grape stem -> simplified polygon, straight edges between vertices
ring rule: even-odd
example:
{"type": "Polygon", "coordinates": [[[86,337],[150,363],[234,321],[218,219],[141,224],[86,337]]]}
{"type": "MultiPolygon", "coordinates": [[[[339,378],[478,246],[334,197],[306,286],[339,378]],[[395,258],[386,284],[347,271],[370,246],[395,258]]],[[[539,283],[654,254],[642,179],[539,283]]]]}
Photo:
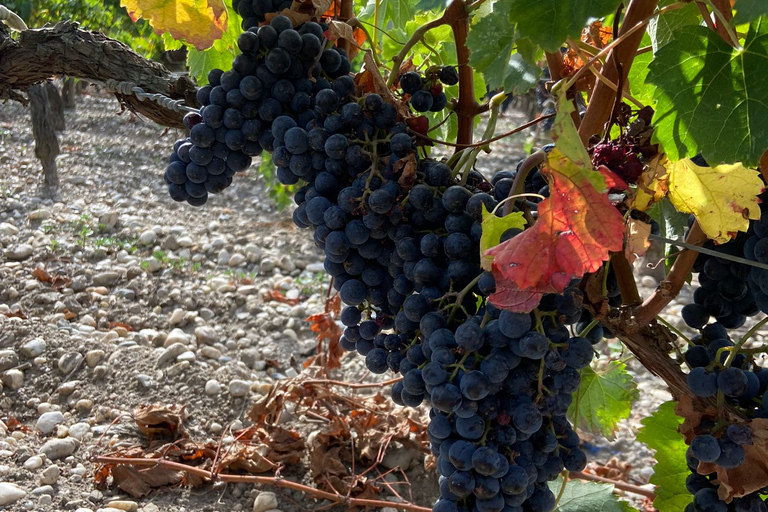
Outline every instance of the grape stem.
{"type": "Polygon", "coordinates": [[[514,129],[494,137],[490,139],[481,141],[476,143],[454,143],[432,138],[410,129],[408,129],[409,134],[421,139],[429,141],[433,143],[458,148],[467,148],[484,146],[520,132],[556,115],[557,114],[550,114],[545,116],[541,116],[514,129]]]}
{"type": "Polygon", "coordinates": [[[695,344],[679,330],[661,316],[657,314],[656,320],[665,325],[669,329],[686,342],[686,344],[691,346],[695,344]]]}
{"type": "Polygon", "coordinates": [[[742,49],[737,36],[730,22],[731,6],[727,3],[720,2],[720,6],[716,5],[715,0],[705,0],[705,1],[717,18],[717,23],[715,30],[726,42],[735,48],[740,50],[742,49]]]}
{"type": "Polygon", "coordinates": [[[570,472],[567,469],[562,472],[563,481],[558,494],[556,498],[555,509],[557,509],[557,504],[558,506],[564,494],[567,484],[569,477],[570,472]]]}
{"type": "Polygon", "coordinates": [[[736,344],[731,348],[730,353],[723,366],[726,368],[730,366],[743,345],[763,326],[768,322],[768,316],[754,325],[748,332],[744,334],[736,344]]]}

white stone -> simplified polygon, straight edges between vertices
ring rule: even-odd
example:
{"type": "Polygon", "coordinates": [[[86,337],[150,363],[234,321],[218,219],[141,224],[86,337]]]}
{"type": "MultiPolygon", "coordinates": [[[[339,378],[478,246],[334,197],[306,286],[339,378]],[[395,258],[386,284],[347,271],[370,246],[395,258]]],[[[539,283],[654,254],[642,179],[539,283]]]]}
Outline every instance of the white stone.
{"type": "Polygon", "coordinates": [[[12,390],[18,390],[22,386],[24,379],[24,374],[21,370],[17,369],[10,369],[3,373],[2,378],[2,384],[12,390]]]}
{"type": "Polygon", "coordinates": [[[254,500],[253,508],[253,512],[266,512],[269,510],[275,509],[279,506],[277,498],[274,492],[261,492],[254,500]]]}
{"type": "Polygon", "coordinates": [[[69,436],[74,438],[78,440],[82,440],[90,431],[90,425],[87,423],[81,422],[73,425],[69,428],[69,436]]]}
{"type": "Polygon", "coordinates": [[[59,411],[50,411],[42,414],[38,419],[36,423],[36,428],[41,432],[46,435],[51,433],[57,425],[63,422],[64,418],[63,414],[59,411]]]}
{"type": "Polygon", "coordinates": [[[24,343],[20,349],[20,353],[25,357],[30,358],[34,358],[41,355],[46,351],[47,345],[45,341],[41,338],[35,338],[25,343],[24,343]]]}
{"type": "Polygon", "coordinates": [[[0,235],[9,236],[14,236],[19,233],[19,229],[14,225],[9,223],[4,222],[0,224],[0,235]]]}
{"type": "Polygon", "coordinates": [[[65,375],[70,373],[75,370],[82,361],[83,357],[80,353],[76,352],[72,352],[64,355],[59,358],[57,365],[60,371],[65,375]]]}
{"type": "Polygon", "coordinates": [[[40,478],[40,483],[43,485],[51,485],[55,484],[58,480],[60,475],[60,468],[56,464],[52,464],[43,471],[40,478]]]}
{"type": "Polygon", "coordinates": [[[644,287],[651,288],[655,288],[659,285],[655,278],[649,275],[642,276],[641,283],[644,287]]]}
{"type": "Polygon", "coordinates": [[[86,352],[86,358],[85,356],[87,367],[92,368],[99,364],[103,359],[105,355],[105,351],[98,349],[86,352]]]}
{"type": "Polygon", "coordinates": [[[4,506],[13,503],[26,496],[27,492],[20,487],[12,483],[6,482],[0,482],[0,505],[4,506]]]}
{"type": "Polygon", "coordinates": [[[65,438],[63,439],[52,439],[48,441],[41,447],[40,451],[46,455],[51,460],[57,460],[68,457],[68,456],[73,454],[77,448],[78,444],[76,440],[71,438],[65,438]]]}
{"type": "Polygon", "coordinates": [[[187,347],[185,344],[177,342],[170,345],[161,353],[157,360],[156,366],[159,367],[171,362],[175,360],[178,356],[187,351],[187,347]]]}
{"type": "Polygon", "coordinates": [[[133,501],[123,500],[116,500],[108,503],[107,505],[111,508],[128,512],[136,512],[138,509],[138,503],[133,501]]]}
{"type": "Polygon", "coordinates": [[[187,361],[191,362],[196,360],[196,354],[192,351],[188,350],[177,356],[176,360],[179,361],[187,361]]]}
{"type": "Polygon", "coordinates": [[[185,312],[182,308],[176,308],[171,314],[169,318],[169,325],[177,325],[181,323],[184,318],[185,312]]]}
{"type": "Polygon", "coordinates": [[[232,397],[244,397],[248,395],[251,386],[251,382],[238,379],[235,379],[229,382],[229,392],[232,397]]]}
{"type": "Polygon", "coordinates": [[[221,385],[216,379],[211,379],[206,382],[204,390],[206,395],[213,396],[218,395],[221,391],[221,385]]]}
{"type": "Polygon", "coordinates": [[[240,265],[241,264],[246,261],[246,257],[242,254],[238,253],[233,253],[229,259],[228,264],[231,267],[235,267],[240,265]]]}
{"type": "Polygon", "coordinates": [[[19,245],[7,250],[5,254],[8,259],[15,260],[23,260],[31,256],[34,251],[33,247],[28,244],[21,244],[19,245]]]}
{"type": "Polygon", "coordinates": [[[209,345],[206,345],[201,348],[201,353],[205,358],[217,360],[222,356],[221,350],[209,345]]]}
{"type": "Polygon", "coordinates": [[[149,246],[154,244],[157,238],[157,234],[153,231],[149,230],[144,232],[139,236],[138,240],[138,244],[144,246],[149,246]]]}
{"type": "Polygon", "coordinates": [[[164,346],[168,347],[173,344],[177,343],[188,344],[190,340],[190,336],[182,330],[178,328],[175,328],[168,334],[165,340],[164,346]]]}
{"type": "Polygon", "coordinates": [[[35,455],[30,457],[24,462],[23,467],[29,471],[33,471],[41,467],[43,463],[43,458],[37,455],[35,455]]]}

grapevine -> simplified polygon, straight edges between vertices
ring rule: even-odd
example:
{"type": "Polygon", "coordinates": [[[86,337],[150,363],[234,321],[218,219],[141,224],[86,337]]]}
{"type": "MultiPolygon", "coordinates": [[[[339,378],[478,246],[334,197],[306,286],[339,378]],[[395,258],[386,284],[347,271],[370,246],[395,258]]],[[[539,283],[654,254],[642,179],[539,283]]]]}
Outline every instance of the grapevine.
{"type": "MultiPolygon", "coordinates": [[[[405,16],[386,2],[247,0],[232,0],[229,28],[222,9],[211,8],[206,23],[180,32],[197,48],[221,38],[216,67],[197,65],[191,70],[201,84],[193,99],[183,91],[146,91],[133,80],[107,77],[121,95],[136,92],[184,115],[185,135],[173,144],[163,175],[171,200],[197,207],[223,192],[259,158],[273,162],[277,186],[293,195],[292,220],[322,252],[331,292],[341,301],[339,346],[358,355],[372,374],[390,374],[392,402],[429,411],[427,433],[440,487],[432,512],[551,512],[559,508],[570,478],[586,469],[588,460],[577,430],[597,425],[597,433],[611,433],[619,419],[582,404],[587,379],[610,384],[622,379],[623,364],[612,361],[609,377],[596,373],[606,345],[626,347],[670,388],[681,421],[675,441],[651,446],[660,453],[676,452],[687,469],[657,484],[656,507],[662,512],[765,512],[768,373],[758,335],[764,333],[768,308],[768,133],[760,120],[765,118],[768,11],[749,0],[692,2],[540,0],[452,0],[443,8],[415,8],[405,16]],[[495,131],[502,102],[533,88],[542,74],[557,108],[505,134],[495,131]],[[550,137],[526,157],[490,175],[477,166],[497,142],[539,123],[550,137]],[[683,247],[663,254],[664,277],[653,294],[642,298],[633,274],[651,241],[683,247]],[[655,319],[694,276],[692,299],[679,312],[685,326],[655,319]],[[476,143],[475,123],[482,115],[486,127],[476,143]],[[677,510],[664,500],[674,494],[677,510]]],[[[650,440],[664,409],[650,417],[643,435],[650,440]]],[[[15,21],[6,8],[0,19],[15,21]]]]}

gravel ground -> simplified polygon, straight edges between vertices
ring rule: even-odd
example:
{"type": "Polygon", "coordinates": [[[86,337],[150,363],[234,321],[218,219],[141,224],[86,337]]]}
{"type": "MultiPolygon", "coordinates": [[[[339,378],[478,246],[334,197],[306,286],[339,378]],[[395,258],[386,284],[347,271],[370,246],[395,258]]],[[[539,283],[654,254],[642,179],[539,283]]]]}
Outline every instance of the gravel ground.
{"type": "MultiPolygon", "coordinates": [[[[58,160],[62,186],[54,198],[45,196],[26,109],[10,102],[0,110],[0,256],[0,414],[6,423],[17,419],[25,428],[10,432],[0,423],[0,503],[10,510],[113,510],[118,506],[140,511],[262,511],[265,500],[285,512],[311,509],[315,502],[295,491],[275,490],[277,506],[259,489],[246,484],[163,488],[138,501],[115,488],[96,489],[90,457],[140,440],[130,414],[140,404],[186,405],[189,433],[196,439],[217,441],[228,424],[235,429],[249,424],[244,412],[279,380],[296,376],[299,363],[316,352],[316,338],[304,318],[322,311],[328,281],[322,270],[321,256],[308,235],[293,226],[289,211],[277,211],[255,170],[236,178],[233,186],[198,209],[171,202],[162,179],[163,164],[177,135],[119,112],[115,99],[89,94],[81,98],[76,111],[67,113],[67,130],[61,137],[62,153],[58,160]],[[266,291],[278,290],[295,304],[265,299],[266,291]],[[43,267],[55,282],[43,283],[32,273],[43,267]],[[114,499],[126,500],[130,503],[106,508],[114,499]]],[[[630,361],[640,392],[632,416],[621,424],[615,439],[589,438],[593,461],[605,463],[615,456],[632,467],[631,482],[647,484],[654,463],[648,450],[633,440],[641,419],[670,397],[659,381],[630,361]]],[[[400,446],[388,465],[406,464],[415,502],[428,507],[436,493],[436,484],[420,452],[400,446]]],[[[512,166],[524,154],[521,135],[479,162],[480,169],[489,173],[512,166]]],[[[346,381],[371,380],[359,358],[347,353],[334,377],[346,381]]],[[[308,433],[307,418],[289,417],[282,426],[308,433]]],[[[500,121],[499,133],[521,122],[520,115],[509,114],[500,121]]],[[[649,274],[640,280],[645,295],[655,288],[657,282],[649,274]]],[[[680,324],[678,303],[667,316],[676,325],[680,324]]],[[[298,471],[295,479],[308,483],[307,471],[298,471]]]]}

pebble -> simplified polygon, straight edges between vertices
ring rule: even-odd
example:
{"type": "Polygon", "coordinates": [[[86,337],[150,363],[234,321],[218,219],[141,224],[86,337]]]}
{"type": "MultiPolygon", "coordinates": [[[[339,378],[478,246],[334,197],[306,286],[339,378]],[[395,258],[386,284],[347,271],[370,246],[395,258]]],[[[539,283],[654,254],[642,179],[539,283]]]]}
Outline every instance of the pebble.
{"type": "Polygon", "coordinates": [[[134,512],[138,510],[138,503],[133,501],[123,500],[118,500],[112,501],[106,505],[111,508],[128,512],[134,512]]]}
{"type": "Polygon", "coordinates": [[[31,256],[34,250],[32,246],[28,244],[20,244],[16,246],[9,249],[4,253],[6,257],[11,260],[23,260],[31,256]]]}
{"type": "Polygon", "coordinates": [[[151,230],[147,230],[140,235],[138,239],[138,244],[144,246],[149,246],[154,244],[157,238],[157,236],[155,232],[151,230]]]}
{"type": "Polygon", "coordinates": [[[60,469],[58,465],[52,464],[43,471],[40,478],[40,483],[43,485],[51,485],[55,484],[58,480],[60,475],[60,469]]]}
{"type": "Polygon", "coordinates": [[[235,379],[229,382],[229,392],[232,397],[243,397],[247,396],[250,390],[251,382],[246,381],[238,379],[235,379]]]}
{"type": "Polygon", "coordinates": [[[85,357],[86,363],[88,367],[93,368],[101,362],[105,356],[105,351],[98,349],[92,350],[87,352],[85,357]]]}
{"type": "Polygon", "coordinates": [[[250,243],[245,246],[245,252],[249,262],[256,263],[261,260],[262,256],[262,249],[257,245],[250,243]]]}
{"type": "Polygon", "coordinates": [[[63,414],[59,411],[44,412],[38,419],[36,423],[36,428],[41,432],[46,435],[51,433],[57,425],[63,422],[64,418],[63,414]]]}
{"type": "Polygon", "coordinates": [[[9,236],[14,236],[19,233],[19,229],[12,224],[5,222],[0,223],[0,235],[9,236]]]}
{"type": "Polygon", "coordinates": [[[61,372],[66,375],[70,373],[77,368],[79,364],[83,361],[83,356],[78,352],[74,352],[63,355],[59,358],[58,363],[58,367],[61,372]]]}
{"type": "Polygon", "coordinates": [[[238,253],[235,253],[230,256],[228,263],[229,267],[234,267],[238,266],[246,261],[246,257],[242,254],[238,253]]]}
{"type": "Polygon", "coordinates": [[[52,439],[48,441],[42,446],[40,450],[50,460],[57,460],[68,457],[68,456],[73,454],[77,448],[77,440],[70,438],[65,438],[63,439],[52,439]]]}
{"type": "Polygon", "coordinates": [[[31,493],[33,495],[50,495],[54,494],[54,490],[52,486],[50,485],[42,485],[32,490],[31,493]]]}
{"type": "Polygon", "coordinates": [[[275,509],[279,506],[277,498],[274,492],[260,492],[256,497],[253,504],[252,512],[265,512],[269,510],[275,509]]]}
{"type": "Polygon", "coordinates": [[[209,326],[200,326],[195,329],[195,335],[198,342],[203,344],[212,345],[218,342],[219,336],[215,329],[209,326]]]}
{"type": "Polygon", "coordinates": [[[43,354],[47,347],[45,340],[41,338],[35,338],[23,344],[20,350],[21,355],[28,358],[34,358],[43,354]]]}
{"type": "Polygon", "coordinates": [[[24,374],[21,370],[17,369],[10,369],[3,373],[2,377],[2,381],[3,385],[14,391],[19,389],[22,385],[24,380],[24,374]]]}
{"type": "Polygon", "coordinates": [[[69,436],[74,438],[78,440],[82,440],[90,431],[90,425],[87,423],[80,422],[82,423],[77,423],[73,425],[69,428],[69,436]]]}
{"type": "Polygon", "coordinates": [[[113,285],[119,280],[120,274],[114,271],[106,271],[94,275],[93,279],[93,283],[98,286],[109,286],[113,285]]]}
{"type": "Polygon", "coordinates": [[[164,342],[164,346],[168,347],[176,343],[188,344],[190,340],[190,336],[180,329],[179,328],[175,328],[168,334],[164,342]]]}
{"type": "Polygon", "coordinates": [[[17,501],[27,495],[26,491],[17,485],[9,482],[0,482],[0,506],[8,505],[17,501]]]}
{"type": "Polygon", "coordinates": [[[642,285],[647,288],[651,288],[655,289],[658,285],[658,283],[656,279],[652,276],[648,275],[643,275],[640,280],[642,285]]]}
{"type": "Polygon", "coordinates": [[[177,325],[181,323],[184,318],[185,312],[182,308],[176,308],[171,314],[169,318],[169,325],[177,325]]]}
{"type": "Polygon", "coordinates": [[[275,269],[276,265],[275,261],[273,259],[269,258],[265,258],[261,261],[260,268],[263,273],[270,273],[275,269]]]}
{"type": "Polygon", "coordinates": [[[43,459],[39,455],[35,455],[30,457],[24,462],[23,467],[29,471],[33,471],[41,467],[43,463],[43,459]]]}
{"type": "Polygon", "coordinates": [[[191,362],[196,360],[196,354],[192,351],[188,350],[177,356],[177,361],[186,361],[191,362]]]}
{"type": "Polygon", "coordinates": [[[211,379],[206,382],[204,390],[206,395],[213,396],[218,395],[221,391],[221,385],[216,379],[211,379]]]}
{"type": "Polygon", "coordinates": [[[217,360],[222,357],[222,352],[218,349],[210,345],[206,345],[201,348],[201,354],[205,357],[211,359],[217,360]]]}

